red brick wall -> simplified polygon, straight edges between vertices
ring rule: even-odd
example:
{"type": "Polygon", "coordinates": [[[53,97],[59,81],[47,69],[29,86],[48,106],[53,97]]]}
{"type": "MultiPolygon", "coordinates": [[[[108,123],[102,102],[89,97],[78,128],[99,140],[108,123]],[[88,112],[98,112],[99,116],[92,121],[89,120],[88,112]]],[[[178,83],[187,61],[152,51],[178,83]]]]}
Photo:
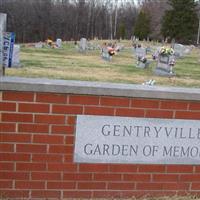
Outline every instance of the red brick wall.
{"type": "Polygon", "coordinates": [[[64,94],[4,91],[0,93],[0,153],[0,194],[13,198],[27,198],[34,199],[49,198],[60,199],[72,197],[83,198],[114,197],[119,197],[123,198],[127,197],[149,195],[157,196],[162,195],[181,195],[189,193],[196,194],[200,193],[200,166],[168,165],[104,164],[77,164],[73,162],[74,135],[76,116],[77,114],[98,115],[157,118],[200,119],[200,102],[194,102],[186,101],[132,98],[101,96],[93,96],[64,94]]]}

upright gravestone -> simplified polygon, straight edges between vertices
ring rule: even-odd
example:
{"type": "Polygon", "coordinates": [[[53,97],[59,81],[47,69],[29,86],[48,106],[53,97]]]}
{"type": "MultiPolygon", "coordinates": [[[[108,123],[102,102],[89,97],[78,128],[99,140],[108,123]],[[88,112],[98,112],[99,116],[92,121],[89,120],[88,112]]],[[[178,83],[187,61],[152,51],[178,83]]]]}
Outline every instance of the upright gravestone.
{"type": "Polygon", "coordinates": [[[175,76],[175,74],[173,70],[173,69],[175,62],[174,55],[172,54],[164,54],[160,53],[158,57],[157,65],[155,70],[154,73],[159,76],[165,76],[170,77],[175,76]]]}
{"type": "Polygon", "coordinates": [[[135,53],[136,53],[137,63],[136,67],[140,68],[144,68],[148,67],[149,64],[146,57],[146,48],[141,47],[137,47],[139,48],[136,48],[135,53]]]}
{"type": "Polygon", "coordinates": [[[6,30],[6,23],[7,15],[3,13],[0,13],[0,77],[4,75],[3,60],[3,38],[4,38],[3,34],[6,30]]]}
{"type": "Polygon", "coordinates": [[[79,47],[79,51],[83,53],[85,53],[87,49],[87,39],[85,38],[81,38],[80,40],[79,47]]]}
{"type": "Polygon", "coordinates": [[[56,47],[58,48],[62,48],[62,39],[58,38],[56,41],[56,47]]]}
{"type": "Polygon", "coordinates": [[[13,53],[12,60],[12,67],[20,67],[21,66],[20,63],[20,45],[14,45],[13,53]]]}
{"type": "Polygon", "coordinates": [[[184,45],[175,43],[174,46],[175,56],[178,58],[182,58],[184,55],[184,45]]]}

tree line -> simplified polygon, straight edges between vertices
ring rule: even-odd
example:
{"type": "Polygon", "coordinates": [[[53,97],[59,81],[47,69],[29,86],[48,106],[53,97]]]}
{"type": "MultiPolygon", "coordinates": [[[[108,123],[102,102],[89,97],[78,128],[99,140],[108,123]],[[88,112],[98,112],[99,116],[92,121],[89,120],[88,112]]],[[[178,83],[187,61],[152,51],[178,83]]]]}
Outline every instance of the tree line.
{"type": "Polygon", "coordinates": [[[137,4],[132,0],[125,1],[123,0],[43,0],[0,0],[0,12],[7,13],[7,31],[14,32],[16,33],[16,41],[22,43],[43,41],[49,38],[53,40],[60,38],[63,40],[79,40],[82,36],[91,39],[97,38],[100,39],[117,39],[121,38],[125,39],[129,39],[134,35],[142,39],[149,39],[160,40],[167,37],[176,39],[176,41],[184,43],[194,43],[198,28],[198,13],[199,13],[197,1],[193,0],[138,0],[137,4]]]}
{"type": "Polygon", "coordinates": [[[66,0],[0,0],[0,12],[7,13],[8,22],[7,25],[7,30],[15,32],[17,37],[17,42],[32,42],[43,41],[49,38],[53,39],[60,38],[64,40],[77,40],[83,37],[92,39],[96,37],[101,39],[106,39],[110,38],[112,32],[112,37],[120,37],[123,31],[122,29],[127,30],[122,37],[131,37],[132,33],[132,29],[136,19],[137,11],[135,4],[131,3],[122,4],[117,7],[117,19],[115,15],[116,8],[113,2],[109,0],[92,0],[88,1],[84,0],[72,0],[74,1],[66,0]],[[115,21],[117,26],[122,28],[115,33],[115,21]]]}

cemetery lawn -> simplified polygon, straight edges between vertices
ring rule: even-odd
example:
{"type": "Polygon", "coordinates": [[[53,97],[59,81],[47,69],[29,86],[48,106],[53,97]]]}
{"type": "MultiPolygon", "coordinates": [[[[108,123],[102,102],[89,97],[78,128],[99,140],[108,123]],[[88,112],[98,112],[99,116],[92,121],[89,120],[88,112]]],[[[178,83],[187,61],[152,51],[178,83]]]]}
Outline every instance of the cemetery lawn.
{"type": "MultiPolygon", "coordinates": [[[[130,41],[122,41],[126,48],[113,57],[111,62],[104,61],[100,55],[100,50],[89,50],[86,54],[79,53],[72,42],[65,42],[62,49],[53,49],[46,47],[39,49],[29,45],[21,44],[21,49],[20,58],[22,67],[16,69],[12,68],[6,69],[6,76],[33,77],[43,77],[53,79],[78,80],[89,81],[95,81],[119,83],[141,84],[151,79],[156,81],[155,85],[169,86],[192,87],[200,88],[200,49],[194,48],[190,54],[183,58],[177,59],[174,70],[176,74],[176,77],[171,78],[155,76],[153,72],[156,66],[156,62],[152,60],[151,52],[147,57],[152,61],[148,69],[142,69],[136,68],[136,62],[135,57],[133,54],[130,41]]],[[[104,41],[98,41],[101,46],[104,41]]]]}

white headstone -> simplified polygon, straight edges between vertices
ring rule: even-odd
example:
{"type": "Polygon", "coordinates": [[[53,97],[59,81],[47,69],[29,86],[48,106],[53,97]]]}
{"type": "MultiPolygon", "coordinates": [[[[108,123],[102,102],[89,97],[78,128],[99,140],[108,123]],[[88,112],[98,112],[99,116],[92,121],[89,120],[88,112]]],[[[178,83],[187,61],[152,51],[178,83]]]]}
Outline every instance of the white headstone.
{"type": "Polygon", "coordinates": [[[62,39],[58,38],[56,41],[56,45],[58,48],[62,48],[62,39]]]}
{"type": "Polygon", "coordinates": [[[85,52],[87,49],[87,39],[85,38],[81,38],[79,46],[81,52],[85,52]]]}
{"type": "Polygon", "coordinates": [[[14,45],[13,53],[12,62],[12,67],[20,67],[20,45],[14,45]]]}
{"type": "Polygon", "coordinates": [[[43,43],[41,42],[39,42],[35,44],[35,48],[43,48],[43,43]]]}
{"type": "Polygon", "coordinates": [[[3,74],[3,34],[6,30],[6,21],[7,15],[3,13],[0,13],[0,76],[4,75],[3,74]]]}

